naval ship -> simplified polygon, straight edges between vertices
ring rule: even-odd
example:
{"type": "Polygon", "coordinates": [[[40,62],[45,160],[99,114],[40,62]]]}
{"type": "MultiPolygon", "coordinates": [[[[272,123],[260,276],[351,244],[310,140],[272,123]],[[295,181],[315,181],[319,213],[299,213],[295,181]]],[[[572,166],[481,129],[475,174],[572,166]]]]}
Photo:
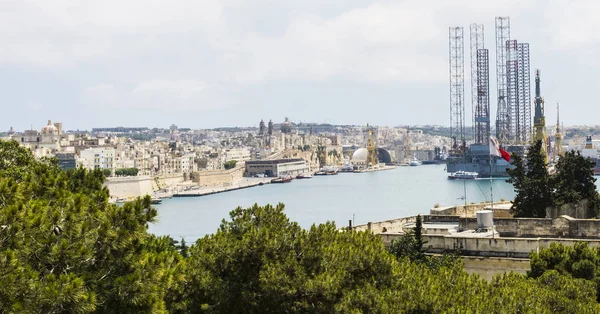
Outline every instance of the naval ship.
{"type": "MultiPolygon", "coordinates": [[[[479,145],[473,144],[465,151],[464,155],[450,155],[446,160],[446,171],[449,173],[454,173],[458,171],[471,172],[477,172],[481,178],[492,177],[508,177],[507,169],[512,169],[514,166],[500,157],[494,156],[490,156],[488,145],[479,145]]],[[[505,150],[510,153],[516,152],[518,154],[523,155],[526,146],[517,145],[505,147],[505,150]]]]}

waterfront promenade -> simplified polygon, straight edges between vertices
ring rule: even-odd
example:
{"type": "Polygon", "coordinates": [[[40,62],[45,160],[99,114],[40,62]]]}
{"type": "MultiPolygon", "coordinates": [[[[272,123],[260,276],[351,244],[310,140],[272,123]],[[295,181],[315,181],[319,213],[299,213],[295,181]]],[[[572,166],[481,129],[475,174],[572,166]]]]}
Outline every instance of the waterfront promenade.
{"type": "Polygon", "coordinates": [[[173,197],[187,197],[202,196],[220,193],[242,189],[259,186],[266,184],[270,184],[272,178],[243,178],[241,181],[230,185],[218,187],[210,187],[202,188],[195,186],[191,186],[186,189],[181,190],[173,193],[173,197]]]}
{"type": "MultiPolygon", "coordinates": [[[[179,187],[175,186],[169,189],[173,190],[172,197],[186,197],[203,196],[231,191],[270,184],[273,178],[269,177],[263,178],[253,178],[245,177],[239,182],[223,186],[213,187],[200,187],[192,185],[184,187],[179,187]]],[[[381,167],[366,169],[358,172],[338,173],[338,175],[348,175],[356,173],[370,172],[392,170],[396,168],[395,166],[381,166],[381,167]]],[[[298,180],[296,178],[292,181],[298,180]]]]}

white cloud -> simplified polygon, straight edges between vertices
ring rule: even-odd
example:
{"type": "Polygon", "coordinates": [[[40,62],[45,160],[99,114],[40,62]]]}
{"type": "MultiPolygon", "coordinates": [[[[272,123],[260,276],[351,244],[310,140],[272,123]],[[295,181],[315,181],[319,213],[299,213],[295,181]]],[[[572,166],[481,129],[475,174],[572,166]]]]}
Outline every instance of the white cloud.
{"type": "Polygon", "coordinates": [[[203,82],[192,80],[171,81],[161,80],[151,80],[149,81],[144,81],[134,85],[115,85],[102,83],[87,88],[84,92],[82,102],[90,106],[106,106],[117,109],[120,108],[131,108],[164,111],[184,110],[194,112],[202,112],[218,108],[225,108],[227,105],[219,88],[215,86],[211,86],[203,82]]]}
{"type": "MultiPolygon", "coordinates": [[[[341,80],[397,85],[408,83],[445,85],[448,79],[448,26],[460,25],[465,26],[465,77],[468,82],[468,27],[471,22],[484,23],[486,28],[486,45],[491,50],[490,79],[494,83],[494,16],[511,16],[513,38],[532,42],[532,65],[537,66],[548,58],[543,55],[557,48],[567,56],[581,56],[581,51],[596,52],[600,38],[600,24],[593,14],[598,10],[596,2],[579,0],[546,2],[507,0],[474,1],[462,0],[395,1],[385,0],[370,2],[335,0],[326,1],[262,0],[249,1],[235,0],[104,0],[5,0],[0,2],[0,65],[16,65],[35,69],[48,69],[99,84],[71,94],[81,94],[83,103],[114,108],[144,108],[199,111],[212,110],[233,104],[245,104],[246,99],[237,99],[236,91],[273,81],[318,82],[341,80]]],[[[438,94],[447,93],[445,89],[434,91],[438,94]]]]}
{"type": "Polygon", "coordinates": [[[547,6],[544,12],[545,19],[553,22],[546,24],[545,32],[550,38],[554,46],[561,49],[572,50],[582,48],[589,48],[592,44],[596,50],[600,39],[600,21],[597,14],[600,10],[600,2],[587,0],[571,0],[568,5],[562,6],[547,6]]]}
{"type": "MultiPolygon", "coordinates": [[[[276,4],[267,0],[258,0],[250,4],[237,0],[181,0],[177,1],[161,0],[96,1],[90,0],[16,0],[3,3],[0,9],[0,39],[6,48],[0,51],[0,62],[57,66],[76,66],[82,63],[107,62],[126,58],[132,63],[141,62],[148,57],[161,63],[175,62],[182,57],[193,69],[208,68],[211,72],[195,73],[184,68],[176,68],[182,77],[168,77],[169,80],[187,78],[227,81],[232,84],[262,82],[266,80],[317,80],[340,78],[362,81],[388,82],[441,81],[446,79],[447,56],[446,49],[448,23],[462,23],[466,26],[474,19],[485,19],[492,23],[494,14],[515,10],[526,10],[534,6],[520,1],[489,1],[443,0],[421,1],[374,2],[363,7],[346,7],[342,1],[325,4],[319,1],[308,1],[299,7],[294,1],[280,1],[277,6],[290,17],[280,35],[265,34],[254,27],[249,27],[228,12],[238,9],[243,11],[243,17],[267,21],[272,18],[267,11],[276,4]],[[322,15],[322,6],[338,6],[338,14],[322,15]]],[[[153,77],[162,77],[165,73],[154,73],[153,77]]]]}

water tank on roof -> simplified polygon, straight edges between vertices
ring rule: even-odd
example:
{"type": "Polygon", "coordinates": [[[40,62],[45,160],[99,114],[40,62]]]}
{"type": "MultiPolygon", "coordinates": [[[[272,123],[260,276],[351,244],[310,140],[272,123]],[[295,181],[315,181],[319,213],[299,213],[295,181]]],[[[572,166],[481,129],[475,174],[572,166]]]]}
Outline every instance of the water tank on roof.
{"type": "Polygon", "coordinates": [[[479,229],[489,229],[493,227],[493,212],[490,210],[483,210],[476,212],[477,224],[479,229]]]}

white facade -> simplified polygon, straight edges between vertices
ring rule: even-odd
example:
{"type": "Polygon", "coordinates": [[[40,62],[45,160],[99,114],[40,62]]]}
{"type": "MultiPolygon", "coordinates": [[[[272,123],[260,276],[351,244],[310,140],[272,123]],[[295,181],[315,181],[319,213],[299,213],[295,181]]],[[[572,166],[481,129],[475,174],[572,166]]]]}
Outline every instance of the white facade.
{"type": "Polygon", "coordinates": [[[249,149],[247,148],[232,148],[227,150],[226,150],[224,154],[224,162],[226,162],[232,160],[239,162],[251,160],[251,154],[249,149]]]}
{"type": "Polygon", "coordinates": [[[111,148],[100,147],[98,148],[89,148],[81,151],[80,153],[81,163],[85,168],[90,170],[97,169],[109,169],[113,170],[115,167],[115,149],[111,148]]]}
{"type": "Polygon", "coordinates": [[[310,166],[305,160],[301,159],[282,159],[278,160],[274,160],[256,161],[246,162],[246,171],[248,175],[264,174],[271,177],[275,177],[285,175],[295,176],[296,175],[310,172],[310,166]]]}

